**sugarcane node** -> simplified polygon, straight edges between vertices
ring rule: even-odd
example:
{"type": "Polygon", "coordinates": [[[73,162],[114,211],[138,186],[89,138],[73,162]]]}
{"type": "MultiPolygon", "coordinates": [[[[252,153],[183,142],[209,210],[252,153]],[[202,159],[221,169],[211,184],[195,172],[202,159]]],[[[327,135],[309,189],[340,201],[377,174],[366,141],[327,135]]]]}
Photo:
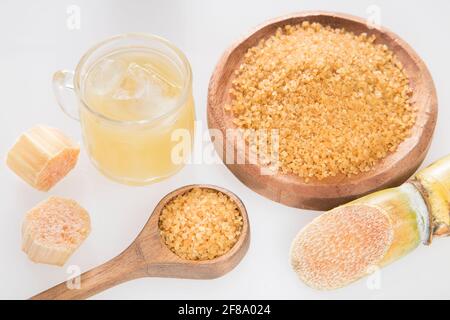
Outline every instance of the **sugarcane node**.
{"type": "Polygon", "coordinates": [[[449,237],[450,235],[450,227],[447,225],[443,223],[441,223],[434,226],[433,234],[436,236],[441,237],[449,237]]]}
{"type": "Polygon", "coordinates": [[[429,217],[429,236],[427,240],[427,241],[423,244],[428,246],[432,244],[434,232],[434,220],[435,220],[432,213],[432,207],[430,203],[429,198],[428,192],[416,177],[412,177],[408,182],[412,185],[418,190],[422,197],[426,205],[429,217]]]}

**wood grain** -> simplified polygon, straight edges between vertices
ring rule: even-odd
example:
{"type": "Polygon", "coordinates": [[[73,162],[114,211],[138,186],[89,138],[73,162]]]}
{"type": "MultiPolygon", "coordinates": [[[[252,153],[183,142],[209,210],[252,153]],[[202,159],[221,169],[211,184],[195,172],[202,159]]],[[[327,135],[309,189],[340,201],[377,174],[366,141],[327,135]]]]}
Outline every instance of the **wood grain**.
{"type": "Polygon", "coordinates": [[[69,289],[64,282],[31,298],[35,300],[72,299],[85,299],[114,286],[127,281],[144,277],[160,277],[202,279],[211,279],[219,277],[229,272],[240,262],[247,252],[250,241],[250,228],[246,208],[238,197],[226,189],[210,185],[189,185],[176,190],[165,196],[158,204],[143,229],[131,245],[119,255],[106,263],[82,274],[80,279],[81,283],[80,289],[69,289]],[[195,261],[183,260],[170,251],[162,241],[158,225],[161,209],[173,198],[195,187],[207,188],[219,191],[227,195],[235,201],[243,217],[243,227],[241,235],[238,241],[228,253],[213,260],[201,261],[195,261]]]}
{"type": "Polygon", "coordinates": [[[417,121],[412,130],[412,135],[401,144],[398,149],[379,162],[373,170],[349,178],[343,175],[321,180],[314,179],[306,184],[301,177],[291,174],[261,175],[261,166],[249,162],[249,152],[236,143],[231,150],[226,148],[227,143],[211,137],[215,144],[216,150],[224,161],[228,152],[245,154],[245,163],[241,164],[224,162],[234,175],[252,190],[274,201],[293,207],[315,210],[327,210],[375,191],[400,185],[414,173],[424,160],[431,142],[437,119],[437,99],[435,87],[431,76],[425,64],[410,46],[398,36],[390,31],[381,27],[369,28],[365,20],[345,14],[322,12],[302,12],[274,19],[263,24],[228,49],[219,60],[210,80],[208,92],[207,109],[208,125],[210,129],[219,129],[226,141],[226,129],[237,127],[232,123],[232,115],[224,110],[224,106],[230,102],[229,92],[235,71],[241,64],[244,54],[261,40],[270,37],[278,28],[287,24],[298,24],[304,21],[316,22],[334,27],[344,28],[357,34],[364,32],[377,37],[376,43],[386,44],[397,56],[404,66],[413,90],[412,103],[418,108],[417,121]]]}

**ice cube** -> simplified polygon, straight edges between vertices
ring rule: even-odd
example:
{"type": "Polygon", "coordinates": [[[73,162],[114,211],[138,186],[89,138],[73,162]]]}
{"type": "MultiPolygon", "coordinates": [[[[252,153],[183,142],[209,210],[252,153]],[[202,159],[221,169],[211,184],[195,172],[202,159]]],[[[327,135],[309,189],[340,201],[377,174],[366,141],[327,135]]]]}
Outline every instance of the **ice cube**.
{"type": "Polygon", "coordinates": [[[146,65],[140,65],[131,61],[126,69],[125,73],[121,80],[120,84],[112,94],[112,98],[122,107],[126,107],[126,112],[133,118],[148,118],[162,115],[169,109],[176,104],[179,88],[166,79],[159,73],[146,65]]]}
{"type": "Polygon", "coordinates": [[[144,98],[147,94],[150,78],[145,69],[133,62],[134,63],[130,63],[120,84],[112,97],[117,100],[139,100],[144,98]]]}
{"type": "Polygon", "coordinates": [[[162,74],[150,64],[146,64],[145,63],[144,68],[150,76],[153,83],[156,84],[160,85],[160,87],[164,89],[165,92],[169,95],[175,91],[178,91],[180,88],[180,86],[173,82],[162,74]]]}
{"type": "Polygon", "coordinates": [[[89,85],[93,92],[98,95],[107,95],[117,90],[121,83],[123,78],[126,71],[126,65],[122,61],[111,59],[102,60],[94,67],[89,76],[89,85]]]}
{"type": "Polygon", "coordinates": [[[142,66],[133,62],[128,65],[128,67],[125,75],[122,80],[120,87],[116,91],[113,96],[114,99],[121,100],[140,100],[144,99],[146,100],[157,99],[160,97],[174,98],[176,90],[180,88],[174,84],[158,72],[154,67],[149,64],[142,66]]]}
{"type": "Polygon", "coordinates": [[[165,100],[167,99],[172,100],[176,96],[175,91],[178,87],[164,77],[149,65],[142,66],[133,62],[129,64],[129,65],[120,85],[117,89],[113,96],[114,99],[121,100],[136,100],[148,102],[152,101],[157,102],[161,102],[161,99],[165,100]]]}

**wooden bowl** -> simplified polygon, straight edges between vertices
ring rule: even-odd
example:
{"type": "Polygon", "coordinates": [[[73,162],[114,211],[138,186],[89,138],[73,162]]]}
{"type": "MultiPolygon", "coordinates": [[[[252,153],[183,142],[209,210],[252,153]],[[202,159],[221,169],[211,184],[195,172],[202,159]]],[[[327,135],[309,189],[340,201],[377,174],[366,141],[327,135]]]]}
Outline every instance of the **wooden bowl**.
{"type": "MultiPolygon", "coordinates": [[[[376,43],[386,44],[404,65],[413,91],[412,102],[418,109],[417,120],[410,137],[403,142],[396,151],[381,161],[369,172],[350,177],[342,175],[322,180],[312,180],[306,183],[298,176],[290,174],[261,175],[261,167],[250,162],[246,153],[244,164],[225,164],[237,178],[254,191],[277,202],[293,207],[316,210],[327,210],[377,190],[399,185],[408,179],[422,163],[430,146],[437,118],[437,96],[432,78],[425,64],[409,45],[395,34],[381,27],[370,28],[363,19],[344,14],[321,12],[303,12],[270,20],[230,47],[220,59],[212,75],[209,85],[207,107],[208,124],[210,129],[220,129],[226,142],[226,128],[237,128],[232,122],[232,117],[223,107],[231,101],[229,93],[235,70],[239,67],[247,50],[275,33],[278,27],[288,24],[294,25],[304,21],[315,22],[337,28],[343,28],[356,34],[365,33],[377,36],[376,43]]],[[[226,143],[219,143],[212,137],[217,151],[224,161],[226,143]]],[[[238,143],[231,152],[242,152],[238,143]]]]}
{"type": "Polygon", "coordinates": [[[189,185],[171,192],[162,199],[155,208],[144,228],[128,248],[111,260],[91,270],[84,273],[80,277],[80,288],[72,289],[64,282],[32,297],[33,300],[76,300],[85,299],[109,288],[130,280],[146,277],[161,277],[195,279],[213,279],[224,275],[236,267],[248,251],[250,240],[250,228],[246,208],[240,199],[233,193],[225,189],[210,185],[189,185]],[[240,237],[232,249],[223,255],[211,260],[197,261],[183,259],[174,254],[165,244],[160,235],[159,223],[160,213],[167,203],[175,197],[188,191],[195,187],[215,190],[223,193],[235,202],[243,218],[243,225],[240,237]]]}

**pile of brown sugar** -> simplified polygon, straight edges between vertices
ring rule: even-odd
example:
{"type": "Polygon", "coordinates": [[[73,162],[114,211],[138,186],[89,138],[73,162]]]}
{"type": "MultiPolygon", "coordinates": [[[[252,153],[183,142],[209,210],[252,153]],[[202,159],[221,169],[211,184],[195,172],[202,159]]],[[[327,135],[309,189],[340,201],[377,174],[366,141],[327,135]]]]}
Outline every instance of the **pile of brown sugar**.
{"type": "Polygon", "coordinates": [[[409,136],[416,119],[416,111],[410,101],[412,93],[407,75],[401,63],[386,45],[375,44],[375,36],[359,35],[315,23],[304,22],[300,25],[288,25],[277,30],[276,34],[248,50],[240,67],[235,73],[230,92],[233,100],[225,108],[232,113],[235,125],[243,129],[279,129],[279,165],[282,173],[298,175],[308,182],[311,178],[322,179],[340,174],[350,176],[371,170],[378,162],[396,149],[409,136]]]}
{"type": "Polygon", "coordinates": [[[192,260],[210,260],[218,257],[230,251],[240,237],[243,225],[243,218],[235,202],[226,195],[220,192],[211,189],[203,188],[194,188],[189,191],[176,197],[169,202],[163,209],[160,216],[159,223],[160,232],[163,240],[170,250],[183,259],[192,260]]]}

